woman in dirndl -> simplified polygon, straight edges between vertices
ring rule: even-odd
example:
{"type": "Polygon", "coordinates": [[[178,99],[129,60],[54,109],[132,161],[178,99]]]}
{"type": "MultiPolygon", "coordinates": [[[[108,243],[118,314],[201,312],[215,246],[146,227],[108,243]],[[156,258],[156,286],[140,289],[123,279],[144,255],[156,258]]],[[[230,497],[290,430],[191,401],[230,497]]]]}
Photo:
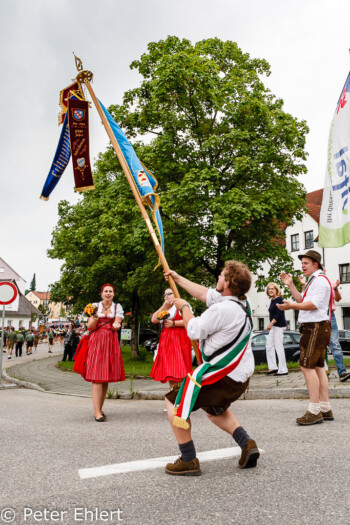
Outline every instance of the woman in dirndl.
{"type": "Polygon", "coordinates": [[[192,351],[191,342],[188,336],[181,316],[174,304],[174,295],[171,289],[166,289],[164,293],[164,304],[152,315],[152,323],[162,323],[163,327],[159,342],[158,351],[150,375],[154,380],[164,383],[169,381],[170,389],[177,383],[181,382],[186,375],[192,371],[192,351]],[[167,311],[169,315],[164,321],[159,320],[161,313],[167,311]]]}
{"type": "Polygon", "coordinates": [[[116,291],[112,285],[108,283],[102,286],[101,291],[101,295],[102,301],[98,303],[96,313],[88,319],[88,330],[90,331],[84,379],[92,383],[92,397],[95,421],[102,422],[106,420],[106,416],[102,410],[108,389],[108,382],[125,381],[125,375],[121,351],[119,345],[118,334],[124,314],[121,304],[112,302],[116,291]]]}

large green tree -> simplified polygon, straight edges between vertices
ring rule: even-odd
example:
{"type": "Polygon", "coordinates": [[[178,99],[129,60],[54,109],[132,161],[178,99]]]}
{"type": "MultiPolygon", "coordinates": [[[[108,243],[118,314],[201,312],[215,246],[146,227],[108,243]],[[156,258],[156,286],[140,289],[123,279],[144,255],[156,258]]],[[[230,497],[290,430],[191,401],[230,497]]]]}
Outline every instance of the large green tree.
{"type": "MultiPolygon", "coordinates": [[[[111,105],[110,112],[132,141],[140,158],[158,179],[165,233],[166,255],[171,267],[206,284],[214,281],[226,259],[235,258],[246,262],[255,273],[261,272],[263,263],[269,262],[273,273],[281,268],[288,269],[289,259],[283,244],[285,226],[300,218],[305,208],[305,190],[296,178],[304,172],[306,123],[298,120],[283,110],[283,101],[277,98],[264,86],[263,77],[271,72],[266,60],[253,59],[241,51],[236,43],[210,39],[193,44],[189,40],[169,37],[164,41],[149,44],[147,52],[131,65],[143,78],[138,87],[125,93],[122,105],[111,105]]],[[[120,297],[133,312],[151,310],[159,299],[161,288],[161,272],[151,273],[155,260],[154,250],[113,151],[109,148],[96,163],[96,190],[83,196],[83,200],[73,207],[63,201],[59,207],[60,220],[53,234],[50,256],[64,259],[62,277],[52,290],[53,296],[61,300],[69,298],[81,306],[107,278],[119,284],[120,297]]]]}

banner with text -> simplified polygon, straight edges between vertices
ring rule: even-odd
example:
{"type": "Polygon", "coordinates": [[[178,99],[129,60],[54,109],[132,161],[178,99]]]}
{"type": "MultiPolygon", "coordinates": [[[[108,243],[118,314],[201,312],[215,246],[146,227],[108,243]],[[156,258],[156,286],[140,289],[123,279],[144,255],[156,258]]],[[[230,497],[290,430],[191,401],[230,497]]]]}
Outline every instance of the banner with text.
{"type": "Polygon", "coordinates": [[[70,139],[72,158],[73,169],[75,181],[75,186],[77,190],[82,191],[94,189],[93,179],[91,170],[91,166],[89,156],[89,133],[88,110],[88,101],[78,100],[74,98],[70,98],[68,102],[68,115],[70,139]]]}
{"type": "Polygon", "coordinates": [[[329,136],[327,166],[320,217],[319,230],[319,240],[318,245],[321,247],[340,247],[350,242],[350,200],[349,196],[350,190],[349,178],[350,160],[350,73],[346,81],[338,102],[331,124],[329,136]]]}

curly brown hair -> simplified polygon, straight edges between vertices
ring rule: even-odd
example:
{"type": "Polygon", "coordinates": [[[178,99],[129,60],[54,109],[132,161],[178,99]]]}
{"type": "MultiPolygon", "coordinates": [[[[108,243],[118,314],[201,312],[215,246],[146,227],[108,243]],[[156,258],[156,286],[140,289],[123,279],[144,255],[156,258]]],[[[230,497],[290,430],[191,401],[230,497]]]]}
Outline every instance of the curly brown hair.
{"type": "Polygon", "coordinates": [[[225,280],[229,282],[229,288],[234,296],[238,297],[238,299],[242,300],[246,299],[246,294],[249,290],[251,286],[251,274],[249,269],[247,265],[238,261],[230,260],[225,262],[224,270],[225,280]]]}

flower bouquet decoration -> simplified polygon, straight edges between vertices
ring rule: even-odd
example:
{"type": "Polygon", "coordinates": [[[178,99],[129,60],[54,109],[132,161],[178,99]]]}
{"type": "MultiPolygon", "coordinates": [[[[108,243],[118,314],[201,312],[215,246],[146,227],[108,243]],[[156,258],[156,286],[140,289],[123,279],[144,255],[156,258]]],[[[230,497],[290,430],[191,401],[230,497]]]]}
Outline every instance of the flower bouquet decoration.
{"type": "Polygon", "coordinates": [[[90,303],[84,308],[84,313],[89,317],[93,316],[97,311],[98,307],[97,306],[90,303]]]}
{"type": "Polygon", "coordinates": [[[170,313],[166,310],[162,310],[164,311],[159,312],[157,316],[157,318],[159,321],[163,321],[167,320],[170,316],[170,313]]]}

